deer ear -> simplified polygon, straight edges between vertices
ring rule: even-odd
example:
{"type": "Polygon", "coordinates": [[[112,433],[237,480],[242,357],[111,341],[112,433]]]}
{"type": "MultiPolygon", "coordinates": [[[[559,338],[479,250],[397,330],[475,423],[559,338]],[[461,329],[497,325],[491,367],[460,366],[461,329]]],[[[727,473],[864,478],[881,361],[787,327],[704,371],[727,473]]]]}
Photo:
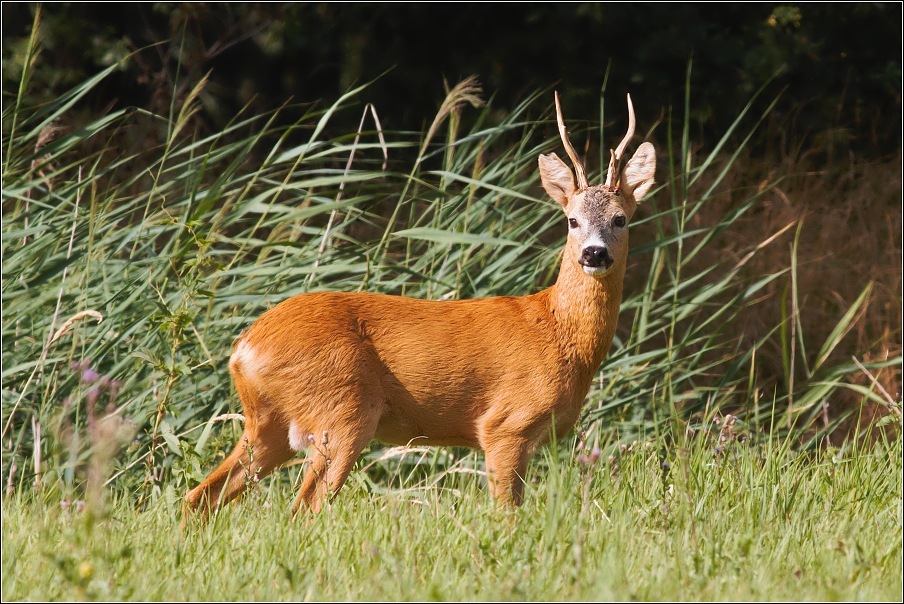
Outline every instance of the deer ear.
{"type": "Polygon", "coordinates": [[[631,195],[638,202],[648,191],[654,183],[654,176],[656,164],[656,158],[654,146],[648,142],[641,144],[632,158],[624,167],[620,181],[623,191],[631,195]]]}
{"type": "Polygon", "coordinates": [[[571,171],[563,161],[553,152],[548,155],[540,155],[538,159],[542,185],[551,198],[564,207],[568,204],[575,191],[574,177],[571,171]]]}

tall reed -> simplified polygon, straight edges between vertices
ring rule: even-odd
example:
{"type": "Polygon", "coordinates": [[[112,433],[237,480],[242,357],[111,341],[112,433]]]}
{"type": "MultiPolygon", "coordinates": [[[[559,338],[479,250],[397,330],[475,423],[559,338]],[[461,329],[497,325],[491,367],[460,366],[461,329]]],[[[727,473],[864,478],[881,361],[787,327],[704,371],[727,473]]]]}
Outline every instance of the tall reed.
{"type": "MultiPolygon", "coordinates": [[[[366,104],[367,86],[356,87],[328,106],[287,105],[263,115],[240,115],[220,131],[203,135],[199,120],[203,78],[164,116],[123,108],[67,132],[59,126],[82,98],[115,69],[115,65],[43,107],[25,107],[20,103],[31,62],[27,61],[19,100],[5,105],[3,117],[2,356],[2,469],[7,493],[30,488],[70,491],[102,484],[144,499],[195,481],[241,430],[240,410],[225,365],[235,337],[268,308],[293,295],[313,291],[371,291],[438,300],[532,293],[552,283],[566,230],[558,207],[540,193],[536,156],[558,149],[548,91],[533,93],[499,120],[471,78],[452,88],[427,133],[383,131],[378,109],[366,104]],[[360,112],[364,113],[358,132],[331,135],[330,120],[337,112],[360,112]],[[133,146],[138,125],[154,144],[133,146]]],[[[644,278],[624,299],[619,333],[591,391],[576,437],[579,446],[613,452],[621,443],[657,437],[662,446],[678,445],[728,410],[751,439],[793,433],[801,446],[813,446],[844,417],[835,413],[827,424],[816,421],[841,390],[855,391],[865,403],[887,407],[900,427],[900,405],[873,382],[865,388],[847,377],[901,365],[900,355],[873,363],[827,362],[866,304],[871,288],[867,287],[821,341],[808,340],[800,326],[796,255],[800,227],[792,222],[749,249],[742,259],[701,266],[694,259],[706,252],[779,182],[769,181],[713,223],[690,229],[691,218],[724,192],[720,184],[769,110],[752,116],[753,101],[699,165],[692,165],[688,94],[681,124],[672,115],[647,135],[666,140],[659,181],[631,228],[637,233],[629,269],[644,278]],[[770,299],[762,294],[776,283],[788,283],[789,315],[747,347],[730,327],[741,309],[770,299]],[[745,269],[749,260],[769,246],[793,244],[791,263],[752,277],[745,269]],[[786,374],[780,382],[761,374],[756,351],[774,341],[785,351],[786,374]],[[746,133],[738,148],[730,148],[737,133],[746,133]]],[[[400,476],[399,458],[437,473],[461,455],[390,456],[376,449],[369,460],[383,458],[373,489],[400,476]]]]}

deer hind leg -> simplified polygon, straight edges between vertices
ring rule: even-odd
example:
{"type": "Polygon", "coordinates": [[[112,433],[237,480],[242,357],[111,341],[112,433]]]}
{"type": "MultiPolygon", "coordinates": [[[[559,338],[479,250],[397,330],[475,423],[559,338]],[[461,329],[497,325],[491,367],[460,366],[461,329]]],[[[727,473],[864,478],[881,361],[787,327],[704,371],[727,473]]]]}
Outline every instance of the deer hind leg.
{"type": "Polygon", "coordinates": [[[339,427],[326,431],[328,435],[326,444],[321,440],[311,447],[311,462],[306,472],[293,508],[293,515],[306,508],[313,512],[319,512],[323,504],[343,486],[365,446],[373,439],[377,427],[378,413],[364,425],[350,429],[343,427],[339,427]]]}
{"type": "Polygon", "coordinates": [[[232,453],[198,486],[185,495],[185,502],[189,511],[200,510],[205,513],[227,503],[244,492],[249,484],[267,475],[280,465],[292,457],[295,453],[289,446],[288,431],[281,421],[273,420],[261,421],[250,414],[246,414],[246,426],[242,436],[232,453]]]}
{"type": "Polygon", "coordinates": [[[325,501],[343,486],[365,446],[374,438],[383,406],[382,390],[377,382],[372,389],[363,389],[354,396],[347,397],[345,401],[357,399],[357,403],[343,407],[347,412],[323,422],[321,429],[315,432],[313,442],[309,448],[310,464],[305,474],[293,508],[294,516],[302,509],[318,512],[325,501]]]}

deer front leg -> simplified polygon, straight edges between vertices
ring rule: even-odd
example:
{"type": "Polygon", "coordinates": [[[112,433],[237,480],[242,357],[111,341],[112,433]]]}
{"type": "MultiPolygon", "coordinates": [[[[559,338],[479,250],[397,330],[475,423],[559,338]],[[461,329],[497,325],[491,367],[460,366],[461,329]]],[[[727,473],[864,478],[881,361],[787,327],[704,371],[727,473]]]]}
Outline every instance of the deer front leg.
{"type": "Polygon", "coordinates": [[[491,493],[500,506],[511,507],[520,505],[523,498],[524,479],[531,450],[530,443],[527,439],[521,436],[509,436],[501,437],[497,436],[486,440],[489,441],[484,445],[488,482],[491,493]]]}

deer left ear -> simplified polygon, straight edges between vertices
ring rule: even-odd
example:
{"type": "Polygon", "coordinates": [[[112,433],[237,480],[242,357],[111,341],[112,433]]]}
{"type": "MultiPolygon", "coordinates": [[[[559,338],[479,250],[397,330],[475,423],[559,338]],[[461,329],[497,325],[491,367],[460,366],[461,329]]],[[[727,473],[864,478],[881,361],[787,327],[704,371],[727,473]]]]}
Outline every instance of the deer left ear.
{"type": "Polygon", "coordinates": [[[654,183],[654,176],[656,164],[655,150],[652,144],[648,142],[641,144],[632,158],[624,167],[620,181],[622,192],[631,195],[635,201],[639,201],[648,191],[654,183]]]}
{"type": "Polygon", "coordinates": [[[571,171],[563,161],[553,152],[548,155],[540,155],[538,160],[542,185],[551,198],[556,201],[565,208],[569,203],[576,190],[573,176],[571,171]]]}

